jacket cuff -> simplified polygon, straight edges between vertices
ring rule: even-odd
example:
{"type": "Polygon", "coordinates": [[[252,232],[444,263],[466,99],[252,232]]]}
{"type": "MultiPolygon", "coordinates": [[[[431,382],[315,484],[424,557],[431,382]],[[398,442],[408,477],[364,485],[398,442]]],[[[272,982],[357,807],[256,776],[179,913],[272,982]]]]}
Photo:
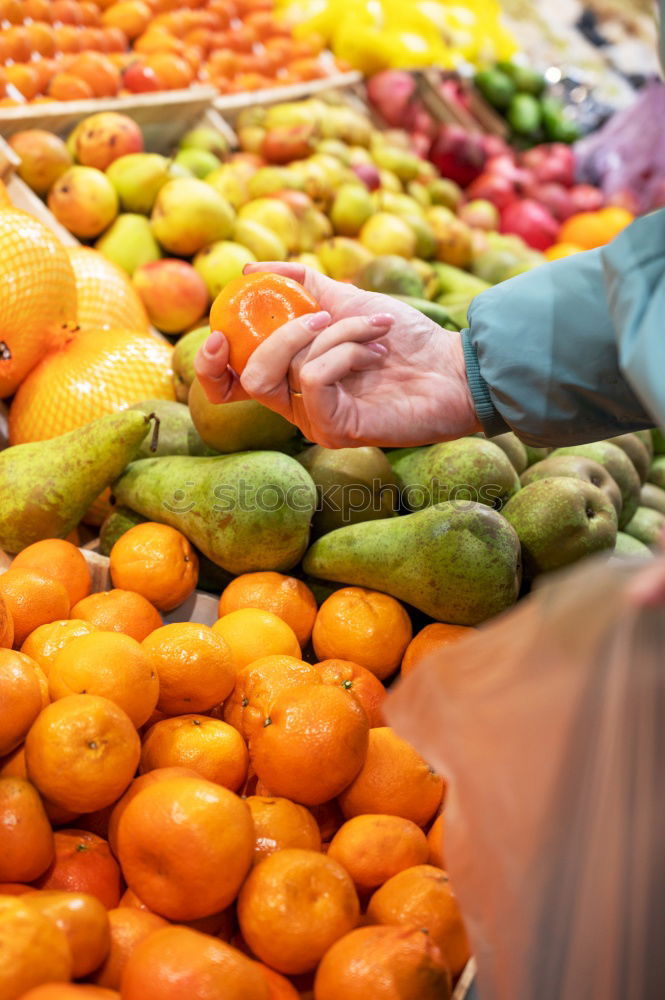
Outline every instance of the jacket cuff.
{"type": "Polygon", "coordinates": [[[488,386],[481,374],[476,349],[471,341],[469,329],[465,329],[461,333],[467,378],[477,416],[483,427],[484,432],[487,437],[493,437],[511,430],[510,426],[506,423],[497,410],[491,398],[488,386]]]}

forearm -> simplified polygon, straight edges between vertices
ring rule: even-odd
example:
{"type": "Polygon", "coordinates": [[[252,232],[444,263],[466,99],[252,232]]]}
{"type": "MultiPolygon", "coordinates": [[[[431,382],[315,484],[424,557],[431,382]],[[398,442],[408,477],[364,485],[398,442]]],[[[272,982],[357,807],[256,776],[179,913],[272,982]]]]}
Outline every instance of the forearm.
{"type": "Polygon", "coordinates": [[[596,440],[632,430],[653,426],[654,421],[621,370],[615,325],[607,298],[601,249],[548,264],[479,295],[470,308],[470,326],[463,336],[470,386],[479,417],[488,435],[511,429],[526,443],[537,445],[562,445],[596,440]]]}

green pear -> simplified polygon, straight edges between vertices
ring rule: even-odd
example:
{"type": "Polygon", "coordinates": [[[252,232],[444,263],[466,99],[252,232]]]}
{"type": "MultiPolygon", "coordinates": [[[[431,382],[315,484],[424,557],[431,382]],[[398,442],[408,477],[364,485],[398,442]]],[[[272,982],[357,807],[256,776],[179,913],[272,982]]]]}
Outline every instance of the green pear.
{"type": "Polygon", "coordinates": [[[651,429],[653,451],[655,455],[665,455],[665,431],[658,429],[651,429]]]}
{"type": "Polygon", "coordinates": [[[263,570],[287,571],[297,564],[307,547],[310,524],[316,504],[316,491],[310,476],[296,460],[279,452],[257,451],[217,457],[170,456],[133,462],[112,488],[116,501],[153,520],[168,524],[179,530],[215,564],[234,574],[263,570]]]}
{"type": "Polygon", "coordinates": [[[470,501],[500,509],[512,495],[518,491],[520,485],[517,473],[503,450],[491,441],[482,438],[470,437],[426,447],[390,452],[388,457],[402,487],[402,501],[410,510],[419,510],[444,501],[470,501]]]}
{"type": "Polygon", "coordinates": [[[602,490],[613,505],[618,519],[621,513],[622,505],[621,492],[616,482],[605,467],[597,462],[579,455],[553,455],[531,466],[521,474],[522,487],[540,479],[558,477],[580,479],[593,485],[602,490]]]}
{"type": "Polygon", "coordinates": [[[356,275],[354,282],[360,288],[375,292],[419,298],[423,298],[425,293],[425,285],[416,267],[413,263],[394,255],[389,255],[375,258],[356,275]]]}
{"type": "Polygon", "coordinates": [[[510,272],[521,263],[522,259],[519,253],[510,249],[490,248],[474,257],[471,268],[473,274],[492,285],[497,284],[505,280],[510,276],[510,272]]]}
{"type": "Polygon", "coordinates": [[[271,230],[265,226],[251,219],[244,218],[236,220],[232,230],[231,239],[249,249],[257,261],[287,261],[289,254],[287,248],[281,239],[271,230]]]}
{"type": "Polygon", "coordinates": [[[461,269],[449,264],[438,262],[433,264],[440,283],[440,292],[444,295],[453,295],[469,299],[490,287],[489,283],[461,269]]]}
{"type": "Polygon", "coordinates": [[[246,247],[232,241],[219,241],[204,248],[194,257],[193,266],[203,279],[206,285],[211,300],[215,299],[222,289],[232,280],[242,275],[245,265],[256,261],[254,254],[246,247]]]}
{"type": "Polygon", "coordinates": [[[638,474],[641,483],[646,482],[651,460],[651,456],[647,448],[636,434],[629,433],[608,439],[611,443],[621,448],[626,454],[633,464],[638,474]]]}
{"type": "Polygon", "coordinates": [[[213,188],[197,178],[177,178],[167,182],[159,192],[152,211],[151,220],[154,235],[165,250],[177,256],[192,256],[205,246],[216,241],[226,239],[232,231],[235,213],[230,203],[213,188]]]}
{"type": "Polygon", "coordinates": [[[525,576],[530,580],[541,574],[561,568],[600,551],[613,549],[616,541],[617,527],[617,516],[613,505],[599,488],[589,483],[574,478],[555,477],[535,480],[510,499],[503,510],[503,515],[516,531],[521,543],[525,576]]]}
{"type": "Polygon", "coordinates": [[[297,435],[297,428],[283,417],[253,400],[221,404],[210,403],[197,378],[191,383],[189,394],[189,407],[193,423],[203,441],[218,452],[225,453],[259,449],[278,449],[297,435]]]}
{"type": "Polygon", "coordinates": [[[648,546],[634,537],[628,534],[619,531],[613,553],[613,557],[624,558],[639,558],[650,559],[654,557],[654,554],[648,546]]]}
{"type": "Polygon", "coordinates": [[[622,506],[619,516],[619,528],[623,529],[630,520],[635,512],[639,503],[640,485],[639,477],[632,463],[623,450],[617,446],[606,441],[597,442],[560,448],[552,452],[552,456],[565,455],[579,455],[593,460],[604,466],[617,483],[621,492],[622,500],[622,506]]]}
{"type": "Polygon", "coordinates": [[[286,167],[274,166],[265,166],[258,169],[249,179],[247,185],[249,197],[255,199],[266,197],[285,189],[304,190],[304,182],[298,175],[286,167]]]}
{"type": "Polygon", "coordinates": [[[640,497],[640,506],[651,508],[665,514],[665,490],[651,483],[645,483],[642,487],[640,497]]]}
{"type": "Polygon", "coordinates": [[[660,455],[657,451],[654,459],[651,464],[647,479],[648,482],[665,490],[665,455],[660,455]]]}
{"type": "Polygon", "coordinates": [[[299,251],[313,253],[320,242],[333,236],[333,228],[331,222],[325,214],[313,206],[305,212],[299,223],[299,251]]]}
{"type": "Polygon", "coordinates": [[[137,268],[144,264],[159,260],[162,256],[162,252],[153,234],[149,220],[144,215],[127,213],[119,215],[116,219],[95,244],[95,248],[131,276],[137,268]]]}
{"type": "Polygon", "coordinates": [[[106,174],[116,191],[123,211],[128,212],[149,215],[159,192],[170,178],[169,171],[170,162],[166,157],[151,153],[135,153],[125,155],[113,161],[107,169],[106,174]]]}
{"type": "Polygon", "coordinates": [[[347,144],[337,139],[331,138],[321,140],[318,144],[316,151],[322,153],[336,157],[341,162],[345,165],[350,166],[351,164],[350,150],[347,144]]]}
{"type": "Polygon", "coordinates": [[[407,183],[407,194],[423,208],[431,207],[433,203],[431,199],[427,185],[421,181],[415,180],[407,183]]]}
{"type": "Polygon", "coordinates": [[[127,507],[119,506],[114,506],[110,514],[106,517],[101,526],[99,536],[99,553],[108,557],[116,541],[130,529],[141,523],[145,523],[146,518],[127,507]]]}
{"type": "Polygon", "coordinates": [[[172,366],[174,374],[174,384],[176,399],[183,404],[187,402],[191,384],[195,377],[194,362],[196,354],[210,334],[210,326],[204,326],[188,332],[180,337],[175,346],[172,357],[172,366]]]}
{"type": "Polygon", "coordinates": [[[381,211],[400,216],[407,219],[417,217],[425,218],[424,210],[420,204],[411,197],[405,194],[386,191],[379,189],[374,193],[373,198],[376,211],[381,211]]]}
{"type": "Polygon", "coordinates": [[[150,399],[134,404],[130,408],[157,417],[158,425],[156,448],[152,450],[152,442],[144,440],[137,453],[136,458],[159,457],[165,455],[211,456],[219,453],[204,442],[195,427],[188,406],[183,403],[171,400],[150,399]]]}
{"type": "Polygon", "coordinates": [[[437,178],[427,183],[427,188],[432,205],[445,207],[455,212],[462,202],[463,198],[463,193],[461,188],[454,181],[444,178],[437,178]]]}
{"type": "Polygon", "coordinates": [[[625,528],[625,533],[635,538],[651,548],[657,546],[665,534],[665,514],[652,508],[639,506],[625,528]]]}
{"type": "Polygon", "coordinates": [[[420,158],[406,150],[386,144],[381,144],[372,149],[372,156],[376,166],[380,169],[391,171],[403,182],[413,181],[418,175],[420,170],[420,158]]]}
{"type": "Polygon", "coordinates": [[[179,151],[174,158],[173,163],[184,166],[195,178],[204,179],[222,165],[219,158],[207,150],[195,148],[184,148],[179,151]]]}
{"type": "Polygon", "coordinates": [[[345,525],[390,517],[398,513],[399,505],[399,491],[397,479],[385,454],[379,448],[365,447],[341,449],[327,449],[315,444],[295,457],[308,471],[317,487],[318,497],[317,511],[313,521],[313,531],[318,537],[345,525]]]}
{"type": "Polygon", "coordinates": [[[525,446],[513,432],[509,432],[495,436],[489,439],[495,444],[499,446],[506,454],[518,475],[522,474],[528,466],[528,459],[525,446]]]}
{"type": "Polygon", "coordinates": [[[526,444],[524,445],[527,457],[528,466],[530,466],[545,459],[550,452],[550,449],[546,447],[536,447],[526,444]]]}
{"type": "Polygon", "coordinates": [[[514,530],[501,515],[482,504],[446,502],[409,515],[347,526],[323,536],[314,543],[302,561],[305,572],[319,578],[383,591],[438,620],[456,624],[477,625],[515,604],[520,588],[520,545],[514,530]]]}
{"type": "Polygon", "coordinates": [[[375,210],[371,194],[363,184],[346,183],[342,185],[336,193],[330,212],[330,219],[336,234],[351,237],[357,236],[365,222],[373,215],[375,210]]]}
{"type": "Polygon", "coordinates": [[[247,182],[232,163],[224,163],[205,177],[205,182],[210,185],[230,203],[236,211],[250,199],[247,182]]]}
{"type": "Polygon", "coordinates": [[[94,500],[122,471],[133,458],[149,430],[150,422],[146,415],[137,411],[127,410],[105,416],[71,432],[48,440],[14,446],[0,452],[0,493],[4,499],[0,511],[0,549],[15,554],[32,543],[43,539],[67,536],[79,522],[94,500]]]}
{"type": "Polygon", "coordinates": [[[275,198],[260,198],[246,203],[238,210],[238,221],[248,220],[258,223],[274,233],[286,247],[288,252],[294,252],[298,248],[299,236],[298,221],[292,209],[282,200],[275,198]]]}
{"type": "Polygon", "coordinates": [[[639,430],[632,433],[641,440],[648,452],[650,461],[654,458],[654,447],[652,433],[650,430],[639,430]]]}
{"type": "Polygon", "coordinates": [[[346,237],[334,237],[324,241],[316,247],[316,252],[326,273],[332,278],[342,281],[352,281],[361,269],[367,265],[373,258],[371,253],[357,241],[346,237]]]}
{"type": "Polygon", "coordinates": [[[214,128],[206,126],[198,126],[186,132],[179,141],[179,150],[192,149],[203,150],[215,155],[217,159],[222,159],[230,153],[230,146],[228,140],[214,128]]]}
{"type": "Polygon", "coordinates": [[[377,212],[364,224],[360,232],[359,237],[361,244],[374,255],[396,255],[409,259],[416,255],[416,236],[411,226],[402,217],[385,212],[377,212]]]}
{"type": "Polygon", "coordinates": [[[411,228],[416,238],[415,256],[427,261],[433,260],[436,256],[438,251],[439,243],[434,231],[427,221],[427,220],[419,216],[404,216],[404,221],[406,221],[411,228]]]}

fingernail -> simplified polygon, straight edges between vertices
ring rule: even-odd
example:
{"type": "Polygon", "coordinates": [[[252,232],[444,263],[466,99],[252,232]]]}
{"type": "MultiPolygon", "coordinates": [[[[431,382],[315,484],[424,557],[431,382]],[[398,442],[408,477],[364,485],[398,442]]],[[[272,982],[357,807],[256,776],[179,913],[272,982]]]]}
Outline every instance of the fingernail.
{"type": "Polygon", "coordinates": [[[214,357],[222,346],[223,342],[223,335],[218,331],[213,331],[207,339],[204,345],[204,353],[209,357],[214,357]]]}
{"type": "Polygon", "coordinates": [[[304,318],[304,325],[313,331],[318,331],[323,329],[328,326],[332,318],[329,312],[325,311],[321,311],[310,315],[304,318]]]}
{"type": "Polygon", "coordinates": [[[366,346],[373,352],[378,355],[384,356],[388,353],[388,349],[385,345],[378,343],[371,343],[366,346]]]}
{"type": "Polygon", "coordinates": [[[385,313],[380,313],[368,318],[369,325],[377,327],[383,327],[391,325],[394,321],[394,317],[392,315],[385,313]]]}

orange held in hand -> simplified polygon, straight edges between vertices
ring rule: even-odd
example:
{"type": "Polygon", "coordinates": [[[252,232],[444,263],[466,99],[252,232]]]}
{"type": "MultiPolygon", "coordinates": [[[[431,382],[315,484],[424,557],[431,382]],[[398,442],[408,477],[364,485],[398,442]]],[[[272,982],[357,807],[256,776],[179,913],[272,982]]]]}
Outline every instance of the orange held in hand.
{"type": "Polygon", "coordinates": [[[314,298],[297,282],[290,278],[270,273],[257,273],[239,277],[228,283],[213,303],[210,315],[210,329],[221,331],[228,339],[230,349],[229,362],[235,372],[242,373],[252,352],[271,334],[286,323],[306,314],[318,312],[320,307],[314,298]]]}

